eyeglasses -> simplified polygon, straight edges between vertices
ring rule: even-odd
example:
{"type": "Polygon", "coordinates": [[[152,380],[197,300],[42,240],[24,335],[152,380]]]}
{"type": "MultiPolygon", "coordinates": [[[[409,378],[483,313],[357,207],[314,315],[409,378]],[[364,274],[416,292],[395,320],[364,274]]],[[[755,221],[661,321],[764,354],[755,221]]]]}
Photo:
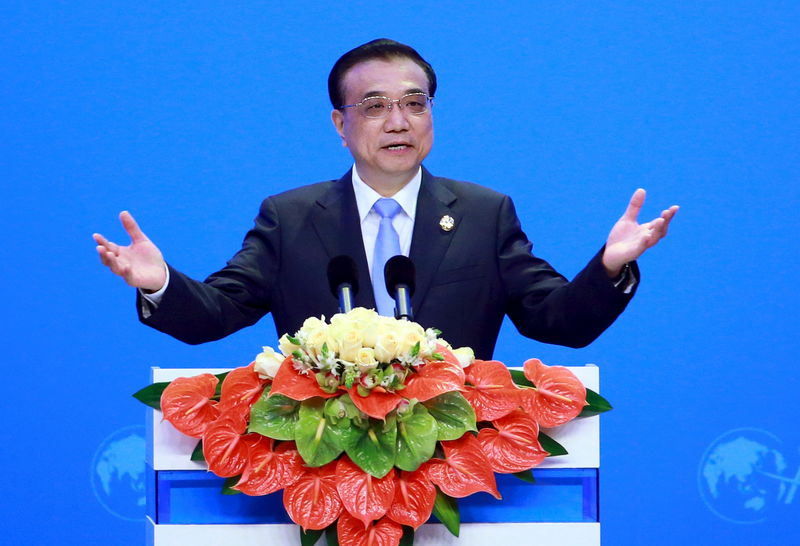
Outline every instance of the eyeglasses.
{"type": "Polygon", "coordinates": [[[414,115],[421,115],[427,112],[432,102],[433,98],[424,93],[419,92],[405,95],[398,99],[393,99],[381,96],[373,96],[365,98],[360,102],[348,105],[344,105],[340,108],[356,108],[359,113],[368,118],[384,118],[389,114],[396,102],[400,109],[414,115]]]}

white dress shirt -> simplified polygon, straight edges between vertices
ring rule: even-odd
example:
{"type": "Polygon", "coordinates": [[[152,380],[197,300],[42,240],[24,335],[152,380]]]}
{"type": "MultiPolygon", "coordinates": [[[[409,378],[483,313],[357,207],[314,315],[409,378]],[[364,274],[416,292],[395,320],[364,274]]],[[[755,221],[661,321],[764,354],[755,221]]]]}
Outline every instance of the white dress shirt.
{"type": "MultiPolygon", "coordinates": [[[[372,275],[372,268],[375,244],[380,224],[380,215],[372,209],[376,201],[383,197],[363,181],[358,174],[355,165],[352,171],[352,182],[359,215],[363,242],[370,273],[372,275]]],[[[418,194],[420,189],[422,172],[420,168],[414,177],[399,191],[390,197],[400,205],[401,209],[392,219],[392,224],[398,235],[402,255],[409,256],[411,242],[413,231],[418,194]]]]}

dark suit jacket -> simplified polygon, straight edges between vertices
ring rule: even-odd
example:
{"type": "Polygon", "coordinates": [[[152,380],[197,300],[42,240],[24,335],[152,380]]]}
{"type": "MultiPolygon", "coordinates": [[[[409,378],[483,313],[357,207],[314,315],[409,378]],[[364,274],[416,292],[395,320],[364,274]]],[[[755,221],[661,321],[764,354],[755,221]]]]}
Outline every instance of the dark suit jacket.
{"type": "MultiPolygon", "coordinates": [[[[544,261],[531,255],[531,245],[522,231],[511,198],[479,185],[435,177],[423,168],[410,254],[417,271],[416,290],[412,302],[416,321],[427,327],[437,327],[454,347],[471,346],[478,358],[490,359],[504,315],[508,314],[522,335],[549,343],[578,347],[588,345],[613,322],[632,297],[615,288],[605,272],[598,253],[571,283],[544,261]],[[455,219],[455,228],[445,232],[438,223],[445,214],[455,219]]],[[[344,254],[355,258],[361,286],[354,304],[368,308],[375,307],[350,172],[339,180],[305,186],[266,199],[239,252],[223,268],[200,283],[170,267],[170,282],[158,307],[145,319],[137,302],[141,321],[192,345],[218,339],[258,321],[265,313],[272,312],[278,334],[294,333],[308,316],[333,316],[339,303],[329,290],[325,269],[330,258],[344,254]]]]}

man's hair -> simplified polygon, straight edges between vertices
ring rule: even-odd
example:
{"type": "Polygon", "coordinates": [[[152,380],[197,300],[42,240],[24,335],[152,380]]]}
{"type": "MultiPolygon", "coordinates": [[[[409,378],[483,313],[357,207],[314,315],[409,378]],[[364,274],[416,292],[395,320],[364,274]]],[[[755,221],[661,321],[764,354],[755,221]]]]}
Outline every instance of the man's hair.
{"type": "Polygon", "coordinates": [[[435,72],[429,63],[423,59],[421,55],[411,47],[393,40],[381,38],[363,44],[347,52],[338,59],[331,70],[328,79],[328,90],[331,103],[335,109],[341,109],[345,100],[342,82],[346,73],[357,64],[372,60],[380,60],[389,61],[401,58],[408,58],[422,68],[428,79],[428,91],[430,98],[435,95],[437,83],[435,72]]]}

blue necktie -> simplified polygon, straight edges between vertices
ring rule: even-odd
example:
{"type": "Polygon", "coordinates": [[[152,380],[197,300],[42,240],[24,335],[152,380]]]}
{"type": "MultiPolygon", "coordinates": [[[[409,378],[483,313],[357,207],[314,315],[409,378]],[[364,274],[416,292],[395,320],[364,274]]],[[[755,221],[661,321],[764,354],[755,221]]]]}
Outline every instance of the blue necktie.
{"type": "Polygon", "coordinates": [[[386,262],[394,256],[401,254],[399,237],[392,223],[392,219],[401,209],[400,205],[393,199],[387,198],[381,198],[373,205],[373,209],[381,218],[373,255],[372,278],[373,289],[378,313],[385,316],[394,316],[394,301],[391,295],[387,292],[385,284],[384,269],[386,262]]]}

